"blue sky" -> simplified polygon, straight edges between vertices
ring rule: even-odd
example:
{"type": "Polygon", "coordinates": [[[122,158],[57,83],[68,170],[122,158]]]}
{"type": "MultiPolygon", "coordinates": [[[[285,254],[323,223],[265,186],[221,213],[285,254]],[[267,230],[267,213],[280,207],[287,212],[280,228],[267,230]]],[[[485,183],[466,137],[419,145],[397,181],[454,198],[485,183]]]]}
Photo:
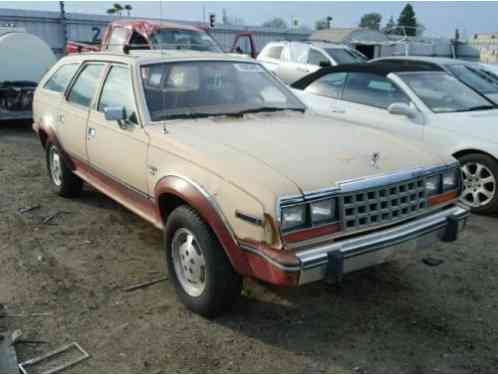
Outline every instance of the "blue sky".
{"type": "MultiPolygon", "coordinates": [[[[203,5],[208,13],[212,12],[217,14],[217,20],[221,20],[222,8],[226,9],[228,16],[242,18],[246,25],[259,25],[266,20],[274,16],[279,16],[289,21],[294,17],[298,18],[302,24],[313,26],[316,20],[327,15],[334,17],[334,25],[347,27],[357,25],[362,15],[369,12],[378,12],[382,14],[385,23],[391,15],[396,19],[406,2],[391,1],[377,2],[364,2],[360,1],[342,2],[317,2],[307,1],[285,2],[253,2],[249,1],[241,2],[208,2],[165,1],[159,2],[118,1],[123,4],[128,3],[132,5],[134,9],[132,15],[142,17],[159,17],[161,6],[163,18],[201,21],[203,16],[203,5]]],[[[426,2],[411,2],[414,7],[419,22],[426,26],[429,34],[439,36],[449,36],[454,34],[455,28],[459,28],[462,34],[469,36],[477,32],[485,32],[498,31],[498,1],[488,2],[469,1],[465,2],[426,2]]],[[[78,12],[103,14],[116,1],[89,2],[66,1],[66,11],[71,12],[78,12]]],[[[58,10],[58,1],[25,2],[5,1],[0,1],[0,8],[11,8],[45,10],[58,10]]]]}

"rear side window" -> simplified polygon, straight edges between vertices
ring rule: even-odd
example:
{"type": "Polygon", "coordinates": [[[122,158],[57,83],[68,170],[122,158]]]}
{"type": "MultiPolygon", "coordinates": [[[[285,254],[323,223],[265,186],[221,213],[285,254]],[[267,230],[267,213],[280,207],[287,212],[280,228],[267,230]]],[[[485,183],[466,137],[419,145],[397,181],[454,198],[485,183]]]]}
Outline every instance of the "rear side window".
{"type": "Polygon", "coordinates": [[[385,108],[394,103],[410,103],[409,98],[391,81],[385,77],[369,73],[349,73],[342,97],[343,100],[372,106],[381,108],[385,108]]]}
{"type": "Polygon", "coordinates": [[[95,94],[96,88],[99,82],[102,70],[104,66],[103,64],[87,64],[83,69],[83,70],[76,80],[70,92],[68,97],[68,101],[85,107],[89,107],[95,94]]]}
{"type": "Polygon", "coordinates": [[[267,57],[275,59],[280,59],[282,54],[283,46],[275,46],[269,48],[266,54],[267,57]]]}
{"type": "Polygon", "coordinates": [[[98,112],[103,112],[105,108],[114,107],[124,107],[125,109],[127,118],[134,123],[137,123],[134,101],[133,91],[131,81],[129,69],[123,66],[113,66],[108,74],[102,90],[100,101],[98,107],[98,112]]]}
{"type": "Polygon", "coordinates": [[[346,79],[347,73],[343,72],[328,74],[313,82],[308,86],[306,87],[305,92],[311,93],[317,95],[339,99],[341,95],[346,79]]]}
{"type": "Polygon", "coordinates": [[[321,63],[325,64],[330,63],[328,58],[325,55],[318,51],[314,49],[310,49],[309,55],[308,58],[308,64],[318,66],[320,66],[321,63]]]}
{"type": "Polygon", "coordinates": [[[50,78],[45,84],[44,87],[45,89],[57,92],[64,92],[69,82],[72,78],[78,68],[79,64],[67,64],[60,67],[50,78]]]}

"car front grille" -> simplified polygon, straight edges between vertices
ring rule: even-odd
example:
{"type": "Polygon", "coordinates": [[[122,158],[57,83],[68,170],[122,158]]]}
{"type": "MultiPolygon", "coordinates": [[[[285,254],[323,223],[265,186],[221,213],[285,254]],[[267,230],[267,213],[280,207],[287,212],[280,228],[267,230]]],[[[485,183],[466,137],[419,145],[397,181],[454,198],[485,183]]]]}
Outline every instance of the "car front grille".
{"type": "Polygon", "coordinates": [[[424,178],[420,177],[387,186],[372,188],[364,190],[341,194],[339,197],[339,205],[341,212],[341,220],[344,230],[349,231],[375,225],[384,224],[404,218],[413,215],[414,213],[427,207],[427,199],[424,178]]]}

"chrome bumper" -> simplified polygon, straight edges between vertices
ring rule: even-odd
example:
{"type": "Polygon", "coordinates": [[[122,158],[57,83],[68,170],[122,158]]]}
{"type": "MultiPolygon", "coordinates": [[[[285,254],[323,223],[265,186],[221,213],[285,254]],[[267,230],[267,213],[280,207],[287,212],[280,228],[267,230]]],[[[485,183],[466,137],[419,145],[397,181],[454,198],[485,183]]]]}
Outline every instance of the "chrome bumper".
{"type": "Polygon", "coordinates": [[[454,206],[410,222],[387,229],[377,231],[377,232],[331,243],[297,252],[296,254],[301,264],[301,269],[299,281],[299,285],[326,279],[332,282],[340,278],[343,274],[386,262],[401,253],[408,251],[412,252],[430,245],[439,241],[456,241],[459,232],[463,230],[470,211],[462,206],[454,206]]]}

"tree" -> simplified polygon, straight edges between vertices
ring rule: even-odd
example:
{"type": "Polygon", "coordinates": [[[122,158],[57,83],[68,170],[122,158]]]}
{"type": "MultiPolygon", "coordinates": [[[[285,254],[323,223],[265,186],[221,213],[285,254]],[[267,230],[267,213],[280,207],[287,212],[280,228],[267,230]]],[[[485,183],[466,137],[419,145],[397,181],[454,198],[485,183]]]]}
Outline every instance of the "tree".
{"type": "Polygon", "coordinates": [[[332,20],[332,17],[327,17],[320,19],[315,22],[315,30],[321,30],[330,28],[332,20]]]}
{"type": "Polygon", "coordinates": [[[111,15],[116,14],[120,16],[121,16],[123,11],[126,10],[127,12],[127,14],[129,17],[132,9],[132,6],[130,5],[129,4],[124,6],[118,3],[114,3],[112,8],[107,9],[106,13],[111,15]]]}
{"type": "Polygon", "coordinates": [[[398,21],[398,26],[400,30],[404,29],[407,36],[415,36],[417,28],[417,22],[414,10],[411,4],[407,3],[400,14],[398,21]]]}
{"type": "Polygon", "coordinates": [[[275,17],[263,23],[262,26],[264,27],[276,29],[288,29],[288,25],[286,21],[283,19],[279,17],[275,17]]]}
{"type": "Polygon", "coordinates": [[[378,13],[370,13],[366,14],[361,18],[359,26],[365,28],[367,28],[373,30],[380,30],[380,26],[382,19],[382,15],[378,13]]]}
{"type": "Polygon", "coordinates": [[[127,3],[124,7],[124,8],[127,12],[127,16],[130,16],[131,15],[132,5],[128,4],[127,3]]]}

